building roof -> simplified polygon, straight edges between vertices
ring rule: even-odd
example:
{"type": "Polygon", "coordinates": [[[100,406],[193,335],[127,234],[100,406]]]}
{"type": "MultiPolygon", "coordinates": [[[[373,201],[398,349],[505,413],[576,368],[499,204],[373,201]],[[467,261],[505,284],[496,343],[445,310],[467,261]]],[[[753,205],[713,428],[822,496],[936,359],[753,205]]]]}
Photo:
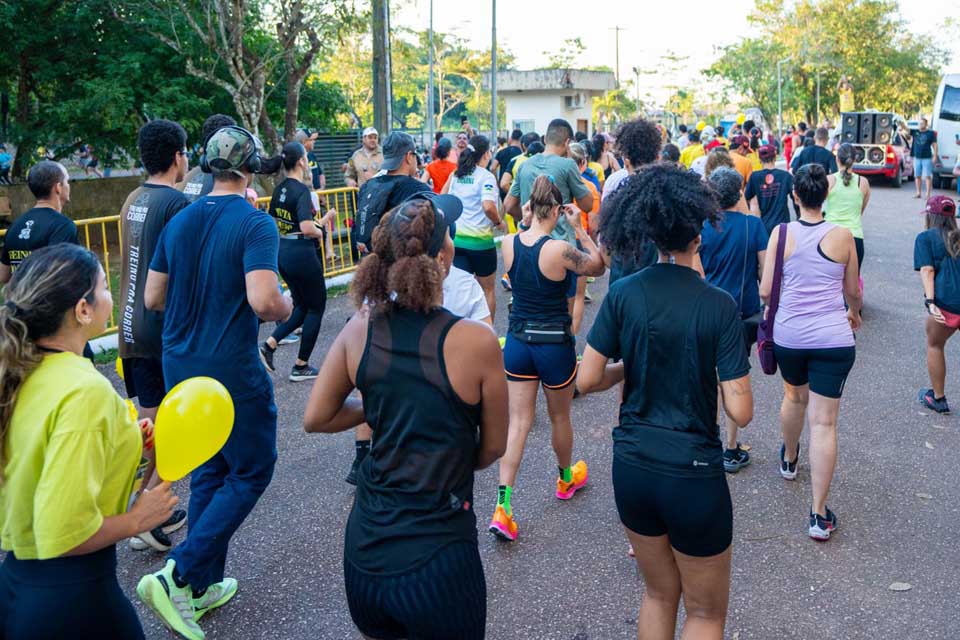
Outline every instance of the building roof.
{"type": "MultiPolygon", "coordinates": [[[[525,71],[513,70],[497,72],[497,92],[548,91],[602,91],[613,90],[616,86],[615,73],[608,71],[592,71],[576,69],[539,69],[525,71]]],[[[485,90],[490,88],[490,73],[484,75],[483,83],[485,90]]]]}

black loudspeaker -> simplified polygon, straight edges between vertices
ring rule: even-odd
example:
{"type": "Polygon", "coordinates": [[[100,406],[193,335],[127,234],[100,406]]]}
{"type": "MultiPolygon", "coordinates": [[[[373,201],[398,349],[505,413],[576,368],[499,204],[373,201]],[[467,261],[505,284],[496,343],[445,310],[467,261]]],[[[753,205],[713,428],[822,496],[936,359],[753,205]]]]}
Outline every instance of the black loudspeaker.
{"type": "Polygon", "coordinates": [[[858,140],[859,116],[857,113],[844,113],[842,116],[842,121],[841,142],[855,144],[858,140]]]}
{"type": "Polygon", "coordinates": [[[859,135],[858,140],[860,144],[873,144],[874,140],[874,114],[870,113],[861,113],[859,116],[859,135]]]}
{"type": "Polygon", "coordinates": [[[894,132],[894,119],[892,114],[886,113],[880,113],[875,115],[874,140],[874,144],[890,144],[892,140],[894,132]]]}

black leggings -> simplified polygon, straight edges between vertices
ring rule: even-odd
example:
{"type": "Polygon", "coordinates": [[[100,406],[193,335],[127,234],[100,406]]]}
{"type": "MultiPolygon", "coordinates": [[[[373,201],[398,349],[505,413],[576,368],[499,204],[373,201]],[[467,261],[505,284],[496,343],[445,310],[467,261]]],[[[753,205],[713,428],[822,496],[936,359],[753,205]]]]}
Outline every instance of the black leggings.
{"type": "Polygon", "coordinates": [[[278,264],[280,273],[290,290],[294,304],[294,309],[289,319],[278,326],[271,336],[279,342],[301,325],[303,329],[297,359],[308,362],[318,337],[326,304],[327,296],[323,266],[318,255],[316,244],[310,240],[280,239],[280,244],[278,264]]]}
{"type": "Polygon", "coordinates": [[[865,252],[864,247],[864,240],[860,238],[854,238],[857,256],[858,258],[858,276],[862,271],[863,261],[865,252]]]}
{"type": "Polygon", "coordinates": [[[380,640],[446,640],[455,638],[459,640],[482,640],[485,636],[486,614],[486,581],[476,543],[456,542],[440,549],[423,565],[400,575],[380,575],[367,573],[354,566],[349,559],[344,558],[345,587],[349,609],[355,625],[366,636],[380,640]]]}
{"type": "Polygon", "coordinates": [[[18,560],[12,552],[8,553],[0,570],[0,640],[54,640],[69,638],[78,640],[110,638],[120,640],[142,640],[144,634],[135,610],[120,588],[116,576],[116,554],[114,545],[90,554],[41,560],[18,560]]]}

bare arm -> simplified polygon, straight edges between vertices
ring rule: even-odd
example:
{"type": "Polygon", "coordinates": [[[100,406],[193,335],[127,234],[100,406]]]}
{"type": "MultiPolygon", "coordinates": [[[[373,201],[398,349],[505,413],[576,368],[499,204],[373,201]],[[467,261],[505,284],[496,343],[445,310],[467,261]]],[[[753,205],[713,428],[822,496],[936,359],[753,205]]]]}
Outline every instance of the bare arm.
{"type": "Polygon", "coordinates": [[[142,492],[132,508],[128,512],[118,515],[104,518],[100,528],[87,540],[65,553],[64,556],[73,556],[89,554],[117,543],[122,540],[157,527],[169,518],[180,498],[172,493],[170,483],[164,482],[151,490],[142,492]]]}
{"type": "Polygon", "coordinates": [[[481,372],[481,409],[480,442],[475,469],[486,468],[502,456],[506,449],[509,420],[506,379],[503,372],[503,356],[495,333],[491,331],[484,331],[484,335],[477,335],[478,349],[476,360],[481,372]]]}
{"type": "Polygon", "coordinates": [[[513,174],[509,171],[505,171],[503,175],[500,180],[499,186],[503,192],[508,192],[511,186],[513,179],[513,174]]]}
{"type": "Polygon", "coordinates": [[[335,433],[347,430],[363,423],[365,419],[361,400],[349,397],[355,386],[348,367],[347,342],[363,338],[359,325],[364,324],[360,318],[354,317],[340,333],[328,352],[313,388],[307,404],[303,421],[305,431],[309,433],[335,433]]]}
{"type": "Polygon", "coordinates": [[[442,194],[449,194],[450,189],[453,181],[456,177],[455,173],[450,173],[441,191],[442,194]]]}
{"type": "Polygon", "coordinates": [[[292,300],[281,293],[279,289],[279,279],[275,272],[268,270],[255,270],[245,274],[245,285],[248,302],[258,317],[265,321],[282,321],[289,317],[292,311],[292,300]]]}
{"type": "Polygon", "coordinates": [[[5,264],[0,263],[0,284],[6,283],[11,279],[12,275],[12,271],[10,266],[5,264]]]}
{"type": "Polygon", "coordinates": [[[743,428],[749,424],[753,417],[753,404],[752,391],[749,374],[740,378],[728,381],[720,382],[720,389],[725,413],[738,427],[743,428]]]}
{"type": "Polygon", "coordinates": [[[758,274],[762,275],[765,264],[765,259],[767,251],[763,249],[762,251],[758,251],[757,255],[758,261],[758,274]]]}
{"type": "Polygon", "coordinates": [[[861,212],[861,216],[864,213],[870,200],[871,192],[868,180],[861,178],[859,180],[859,187],[861,192],[863,196],[861,212]]]}
{"type": "Polygon", "coordinates": [[[624,380],[624,366],[622,361],[614,364],[608,364],[608,358],[594,349],[588,344],[585,349],[577,372],[576,385],[581,394],[604,391],[616,385],[624,380]]]}
{"type": "Polygon", "coordinates": [[[521,208],[519,198],[509,193],[505,198],[503,204],[504,210],[517,220],[521,220],[521,208]]]}
{"type": "Polygon", "coordinates": [[[577,238],[584,247],[584,251],[580,251],[574,246],[562,241],[555,242],[563,242],[562,255],[563,264],[566,269],[579,275],[600,276],[605,272],[605,264],[600,250],[596,244],[579,225],[580,214],[577,210],[572,213],[567,209],[567,220],[575,230],[577,238]]]}
{"type": "Polygon", "coordinates": [[[312,220],[307,220],[299,222],[299,229],[303,236],[309,238],[322,238],[323,234],[321,229],[318,225],[319,223],[312,220]]]}
{"type": "Polygon", "coordinates": [[[491,221],[496,228],[504,228],[503,221],[498,210],[497,203],[489,200],[484,200],[482,203],[482,209],[487,218],[491,221]]]}
{"type": "Polygon", "coordinates": [[[751,214],[760,217],[761,213],[759,205],[759,199],[756,197],[754,197],[749,200],[748,205],[751,214]]]}
{"type": "Polygon", "coordinates": [[[147,309],[154,311],[163,311],[165,308],[165,299],[167,291],[168,281],[168,274],[151,270],[149,270],[144,290],[144,303],[147,309]]]}
{"type": "Polygon", "coordinates": [[[771,232],[767,249],[764,253],[764,260],[759,293],[761,298],[765,304],[769,304],[772,288],[772,283],[775,266],[775,260],[779,235],[779,226],[771,232]]]}
{"type": "Polygon", "coordinates": [[[583,197],[576,199],[576,203],[579,208],[583,211],[587,212],[591,211],[593,207],[594,199],[592,193],[588,191],[583,197]]]}
{"type": "Polygon", "coordinates": [[[852,235],[847,230],[848,254],[844,277],[843,290],[846,303],[850,310],[858,314],[862,306],[862,295],[859,284],[859,266],[855,243],[852,235]]]}

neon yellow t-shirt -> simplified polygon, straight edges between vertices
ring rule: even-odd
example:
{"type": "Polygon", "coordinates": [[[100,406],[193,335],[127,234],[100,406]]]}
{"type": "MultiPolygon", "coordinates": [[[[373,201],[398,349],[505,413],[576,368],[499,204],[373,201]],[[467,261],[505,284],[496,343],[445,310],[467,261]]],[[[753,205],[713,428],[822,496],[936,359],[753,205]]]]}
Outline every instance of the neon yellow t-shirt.
{"type": "Polygon", "coordinates": [[[694,160],[705,155],[705,152],[702,144],[697,143],[695,144],[691,144],[684,148],[680,157],[680,163],[684,165],[688,170],[691,166],[694,160]]]}
{"type": "Polygon", "coordinates": [[[141,454],[141,436],[122,399],[88,359],[66,352],[47,355],[21,387],[4,443],[5,454],[4,483],[0,488],[0,547],[15,554],[18,559],[47,559],[57,557],[83,543],[99,530],[105,517],[125,513],[141,454]]]}
{"type": "Polygon", "coordinates": [[[588,162],[588,168],[592,169],[596,174],[602,188],[606,178],[602,165],[596,162],[588,162]]]}

